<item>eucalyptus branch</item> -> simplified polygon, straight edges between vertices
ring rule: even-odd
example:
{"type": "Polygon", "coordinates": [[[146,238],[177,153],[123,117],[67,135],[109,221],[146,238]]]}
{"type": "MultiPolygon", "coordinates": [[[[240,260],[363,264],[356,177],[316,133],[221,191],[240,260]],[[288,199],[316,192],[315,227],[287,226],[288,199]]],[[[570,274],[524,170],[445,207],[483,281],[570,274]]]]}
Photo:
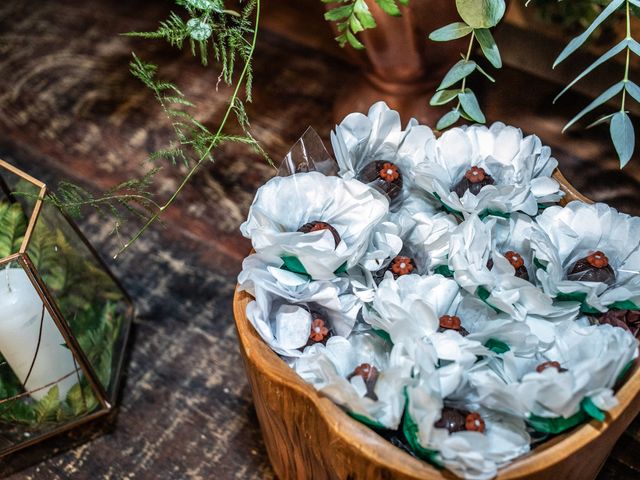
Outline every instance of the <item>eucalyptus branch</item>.
{"type": "Polygon", "coordinates": [[[592,34],[622,7],[624,6],[626,26],[626,35],[624,39],[601,56],[581,73],[555,97],[554,102],[570,89],[574,85],[597,68],[619,54],[625,51],[625,66],[622,80],[611,86],[571,119],[563,128],[563,132],[595,109],[603,105],[621,93],[621,107],[617,112],[603,116],[594,122],[590,124],[588,128],[605,123],[609,123],[610,135],[622,168],[629,162],[633,154],[635,146],[635,134],[633,125],[626,109],[627,94],[637,102],[640,102],[640,87],[629,78],[630,60],[631,53],[640,57],[640,44],[631,36],[631,6],[640,7],[640,0],[611,0],[587,28],[583,33],[572,39],[560,54],[554,63],[554,67],[565,60],[582,46],[592,34]]]}
{"type": "Polygon", "coordinates": [[[481,4],[472,0],[456,0],[457,9],[463,21],[450,24],[431,33],[430,40],[439,42],[456,40],[470,35],[466,55],[461,53],[462,59],[453,66],[445,76],[430,102],[432,106],[444,105],[456,99],[456,106],[439,120],[436,126],[437,130],[442,130],[455,124],[460,118],[479,123],[486,123],[486,118],[481,109],[476,96],[472,90],[467,87],[467,77],[476,70],[485,76],[490,82],[495,82],[494,78],[485,71],[481,66],[471,59],[475,40],[479,45],[481,50],[488,61],[496,68],[501,68],[502,62],[497,46],[490,31],[491,27],[495,26],[503,16],[506,7],[504,0],[488,0],[481,4]],[[459,81],[461,86],[454,87],[459,81]]]}

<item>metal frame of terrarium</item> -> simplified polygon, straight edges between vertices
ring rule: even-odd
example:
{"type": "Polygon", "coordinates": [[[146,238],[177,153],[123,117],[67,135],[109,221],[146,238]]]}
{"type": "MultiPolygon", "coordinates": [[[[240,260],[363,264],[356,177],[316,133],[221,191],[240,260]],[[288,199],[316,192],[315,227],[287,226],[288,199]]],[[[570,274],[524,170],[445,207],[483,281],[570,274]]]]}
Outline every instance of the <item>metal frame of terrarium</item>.
{"type": "MultiPolygon", "coordinates": [[[[27,249],[42,211],[47,193],[46,183],[40,181],[0,159],[0,173],[5,171],[31,184],[39,190],[32,212],[29,217],[25,234],[18,251],[6,257],[0,258],[0,268],[17,262],[27,275],[43,304],[43,312],[40,328],[41,333],[46,309],[71,352],[75,369],[72,373],[76,375],[80,384],[80,371],[84,375],[92,391],[98,402],[98,406],[74,419],[66,420],[44,432],[34,434],[32,438],[27,438],[10,446],[0,448],[0,458],[64,432],[75,428],[80,425],[106,415],[113,411],[121,379],[126,347],[134,314],[133,302],[117,279],[76,225],[64,212],[57,208],[58,212],[85,247],[95,262],[110,279],[115,287],[122,295],[121,300],[126,306],[123,315],[123,323],[119,333],[119,343],[121,347],[117,361],[114,365],[107,388],[103,385],[90,361],[78,342],[77,338],[55,300],[56,296],[51,293],[28,254],[27,249]]],[[[0,398],[0,405],[9,401],[15,401],[40,389],[48,388],[62,381],[65,377],[31,391],[24,392],[14,397],[0,398]]],[[[10,200],[16,202],[14,193],[0,174],[0,192],[10,200]]],[[[31,368],[35,362],[40,346],[39,337],[31,368]]]]}

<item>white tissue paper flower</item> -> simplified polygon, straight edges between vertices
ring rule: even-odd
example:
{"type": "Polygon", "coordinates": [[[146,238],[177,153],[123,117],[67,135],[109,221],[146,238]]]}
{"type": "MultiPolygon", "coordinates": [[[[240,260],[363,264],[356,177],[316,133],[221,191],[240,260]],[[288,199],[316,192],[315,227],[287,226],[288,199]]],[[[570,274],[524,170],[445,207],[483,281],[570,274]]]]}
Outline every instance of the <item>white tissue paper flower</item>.
{"type": "Polygon", "coordinates": [[[406,129],[402,129],[399,113],[391,109],[383,102],[377,102],[370,109],[367,115],[359,113],[352,113],[345,117],[331,134],[331,140],[336,159],[340,168],[339,175],[346,179],[357,178],[380,189],[389,195],[391,200],[402,199],[406,197],[413,183],[413,177],[416,166],[424,161],[426,144],[434,138],[433,132],[427,126],[419,125],[414,118],[410,121],[406,129]]]}
{"type": "MultiPolygon", "coordinates": [[[[538,322],[556,321],[575,318],[578,312],[578,304],[574,302],[562,302],[554,304],[552,298],[528,280],[516,276],[516,269],[513,264],[523,263],[530,279],[535,279],[531,252],[527,239],[531,234],[533,223],[524,215],[514,215],[511,219],[488,218],[484,223],[477,215],[472,215],[455,229],[450,236],[449,267],[460,286],[469,292],[480,297],[490,305],[520,321],[528,320],[532,329],[536,330],[538,326],[547,333],[549,325],[538,322]],[[509,251],[512,247],[520,251],[509,251]]],[[[546,337],[542,330],[539,336],[546,337]]]]}
{"type": "Polygon", "coordinates": [[[303,354],[295,361],[294,368],[302,378],[358,419],[373,426],[394,429],[398,427],[404,408],[404,387],[412,382],[411,373],[413,364],[408,358],[402,344],[396,344],[391,348],[387,342],[373,333],[354,332],[349,338],[336,336],[329,338],[325,345],[317,344],[306,348],[303,354]]]}
{"type": "Polygon", "coordinates": [[[530,439],[522,419],[465,403],[446,406],[437,384],[430,377],[426,379],[421,378],[418,384],[407,388],[407,402],[404,429],[405,435],[414,449],[433,462],[444,466],[462,478],[477,480],[489,480],[497,475],[497,469],[529,451],[530,439]],[[454,429],[445,428],[445,418],[454,429]]]}
{"type": "Polygon", "coordinates": [[[238,278],[240,289],[249,292],[255,300],[249,303],[246,311],[247,317],[256,330],[267,344],[280,355],[293,358],[301,355],[303,347],[314,338],[322,342],[329,334],[345,336],[350,334],[362,305],[356,296],[350,293],[348,280],[340,278],[333,281],[311,281],[307,277],[282,269],[282,260],[277,257],[269,257],[254,253],[243,261],[243,269],[238,278]],[[314,337],[314,329],[318,330],[314,337]]]}
{"type": "Polygon", "coordinates": [[[470,382],[477,391],[476,401],[486,407],[527,418],[535,429],[548,433],[556,433],[582,422],[589,416],[603,420],[603,412],[618,404],[612,391],[619,377],[638,354],[638,344],[633,335],[621,328],[608,325],[587,325],[583,322],[566,321],[556,325],[556,340],[554,346],[536,358],[521,358],[510,353],[473,369],[469,374],[470,382]]]}
{"type": "Polygon", "coordinates": [[[309,172],[271,179],[259,189],[249,211],[248,219],[240,227],[242,234],[251,239],[253,247],[257,252],[282,257],[287,267],[295,271],[303,271],[318,280],[333,279],[336,271],[353,267],[367,251],[374,228],[388,212],[388,201],[384,196],[356,180],[345,180],[338,177],[329,177],[317,172],[309,172]]]}
{"type": "MultiPolygon", "coordinates": [[[[411,197],[407,198],[399,210],[390,214],[390,220],[398,226],[403,245],[398,256],[410,258],[412,266],[409,270],[396,268],[394,275],[410,273],[424,274],[431,273],[439,266],[446,265],[449,248],[449,235],[456,227],[458,223],[454,216],[440,211],[419,192],[412,192],[411,197]]],[[[392,266],[393,258],[388,260],[387,266],[392,266]]]]}
{"type": "Polygon", "coordinates": [[[426,161],[416,168],[415,184],[437,198],[447,209],[463,215],[495,213],[506,214],[517,210],[534,216],[538,210],[538,204],[556,203],[563,195],[558,182],[550,177],[557,166],[557,161],[551,155],[549,147],[543,146],[538,136],[532,135],[524,137],[520,129],[496,122],[489,128],[477,125],[450,129],[439,138],[430,142],[426,161]]]}
{"type": "Polygon", "coordinates": [[[541,230],[533,233],[532,242],[535,258],[543,266],[537,272],[539,282],[548,294],[555,297],[576,299],[582,301],[587,310],[605,311],[618,305],[622,308],[633,309],[640,308],[640,218],[624,214],[602,203],[588,204],[574,200],[564,207],[555,206],[547,209],[535,219],[541,230]]]}

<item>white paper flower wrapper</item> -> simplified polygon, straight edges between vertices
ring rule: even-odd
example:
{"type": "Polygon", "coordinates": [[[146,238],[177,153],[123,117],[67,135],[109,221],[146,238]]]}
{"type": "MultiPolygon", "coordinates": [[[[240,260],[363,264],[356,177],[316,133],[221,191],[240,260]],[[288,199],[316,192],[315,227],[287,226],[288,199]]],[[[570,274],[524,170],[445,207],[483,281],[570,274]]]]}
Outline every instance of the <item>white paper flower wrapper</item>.
{"type": "Polygon", "coordinates": [[[541,230],[533,233],[532,241],[535,257],[544,267],[537,272],[538,278],[542,287],[549,295],[582,297],[587,306],[600,311],[605,311],[607,307],[618,302],[630,302],[640,307],[640,218],[622,214],[602,203],[590,205],[575,200],[564,207],[550,207],[535,219],[541,230]],[[616,275],[615,283],[610,286],[604,283],[569,280],[567,275],[576,261],[596,251],[603,251],[616,275]]]}
{"type": "Polygon", "coordinates": [[[354,333],[350,338],[331,337],[325,345],[317,344],[306,348],[303,355],[297,359],[294,365],[295,370],[303,379],[344,408],[351,414],[362,417],[372,426],[394,429],[399,425],[404,407],[404,389],[411,381],[411,371],[413,364],[407,357],[402,345],[395,345],[391,350],[386,342],[374,334],[368,333],[354,333]],[[360,364],[368,363],[377,368],[380,373],[374,388],[377,396],[377,401],[367,396],[367,389],[361,376],[349,377],[360,364]]]}
{"type": "Polygon", "coordinates": [[[293,358],[302,355],[301,349],[309,339],[312,321],[310,307],[325,314],[336,335],[349,336],[362,305],[355,295],[348,292],[349,284],[346,279],[337,279],[333,281],[311,281],[304,276],[281,269],[282,261],[277,257],[268,257],[257,253],[246,258],[243,263],[243,269],[238,279],[240,289],[248,291],[255,299],[247,307],[247,317],[263,339],[280,355],[293,358]]]}
{"type": "Polygon", "coordinates": [[[608,410],[617,404],[612,389],[620,375],[638,354],[638,346],[635,337],[623,329],[606,325],[583,326],[575,322],[564,322],[556,326],[557,332],[555,345],[537,358],[519,358],[512,354],[507,354],[475,369],[469,375],[470,381],[477,391],[476,401],[486,407],[527,418],[533,416],[552,419],[560,417],[568,419],[579,413],[584,406],[584,400],[589,399],[599,410],[608,410]],[[551,366],[538,373],[536,366],[546,361],[557,361],[565,372],[551,366]]]}
{"type": "Polygon", "coordinates": [[[405,416],[405,434],[411,443],[418,443],[417,448],[424,456],[430,457],[433,462],[442,464],[457,475],[467,479],[487,480],[496,476],[498,468],[529,451],[530,439],[523,421],[515,417],[464,404],[465,410],[478,411],[485,423],[485,431],[481,433],[476,431],[461,431],[451,433],[447,430],[434,425],[440,418],[444,402],[437,385],[430,378],[407,388],[407,406],[405,416]]]}
{"type": "Polygon", "coordinates": [[[435,196],[448,208],[465,216],[490,212],[508,213],[518,211],[533,215],[537,213],[538,204],[557,202],[563,196],[559,184],[551,176],[558,163],[550,154],[550,149],[542,145],[539,138],[533,135],[523,137],[522,130],[499,123],[495,123],[489,128],[477,125],[450,129],[439,138],[430,142],[427,152],[427,160],[416,168],[415,182],[418,187],[435,196]],[[474,166],[481,167],[495,180],[495,185],[484,186],[476,196],[467,190],[461,198],[452,189],[462,178],[467,170],[474,166]]]}
{"type": "Polygon", "coordinates": [[[423,125],[418,125],[417,121],[412,119],[403,131],[399,113],[392,110],[383,102],[378,102],[371,107],[367,115],[356,113],[349,114],[335,129],[331,134],[331,141],[338,164],[340,168],[339,175],[346,179],[358,178],[364,167],[373,161],[388,161],[393,163],[399,168],[402,179],[402,192],[400,200],[406,197],[413,183],[413,177],[416,166],[424,161],[426,144],[435,138],[430,128],[423,125]]]}
{"type": "Polygon", "coordinates": [[[248,219],[239,227],[244,236],[251,239],[253,247],[257,252],[273,256],[296,258],[312,278],[321,280],[334,279],[336,271],[342,267],[350,268],[358,263],[367,250],[374,227],[388,213],[388,201],[379,193],[356,180],[344,180],[338,177],[328,177],[316,171],[271,179],[259,189],[249,211],[248,219]],[[305,233],[296,231],[302,226],[313,221],[326,222],[336,229],[341,239],[336,247],[332,233],[328,230],[305,233]]]}
{"type": "Polygon", "coordinates": [[[575,318],[578,312],[578,304],[574,302],[554,303],[551,297],[530,282],[515,275],[515,269],[504,256],[506,248],[518,249],[524,260],[531,279],[535,279],[531,250],[526,239],[531,235],[533,224],[525,215],[516,215],[507,220],[489,217],[484,223],[477,215],[472,215],[451,233],[448,264],[460,286],[473,294],[483,296],[487,303],[518,320],[523,321],[532,317],[545,320],[554,321],[575,318]],[[493,266],[489,269],[489,260],[493,261],[493,266]]]}

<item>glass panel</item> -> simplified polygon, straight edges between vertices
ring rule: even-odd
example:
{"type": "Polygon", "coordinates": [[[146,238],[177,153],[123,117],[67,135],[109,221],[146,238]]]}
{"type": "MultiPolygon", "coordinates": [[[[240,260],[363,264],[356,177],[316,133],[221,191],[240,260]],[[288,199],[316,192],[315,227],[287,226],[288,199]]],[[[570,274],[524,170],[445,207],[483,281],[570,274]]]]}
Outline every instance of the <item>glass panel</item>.
{"type": "Polygon", "coordinates": [[[27,229],[27,226],[32,215],[40,192],[40,188],[16,174],[7,170],[0,168],[0,259],[18,252],[27,229]]]}
{"type": "Polygon", "coordinates": [[[43,206],[27,248],[27,255],[34,265],[57,306],[110,399],[114,400],[116,385],[132,313],[129,301],[124,293],[80,235],[54,205],[44,202],[43,206]]]}
{"type": "Polygon", "coordinates": [[[18,261],[4,261],[0,266],[0,454],[36,437],[53,431],[98,409],[100,405],[94,393],[86,380],[72,351],[67,344],[53,319],[53,312],[46,306],[27,273],[18,261]]]}

